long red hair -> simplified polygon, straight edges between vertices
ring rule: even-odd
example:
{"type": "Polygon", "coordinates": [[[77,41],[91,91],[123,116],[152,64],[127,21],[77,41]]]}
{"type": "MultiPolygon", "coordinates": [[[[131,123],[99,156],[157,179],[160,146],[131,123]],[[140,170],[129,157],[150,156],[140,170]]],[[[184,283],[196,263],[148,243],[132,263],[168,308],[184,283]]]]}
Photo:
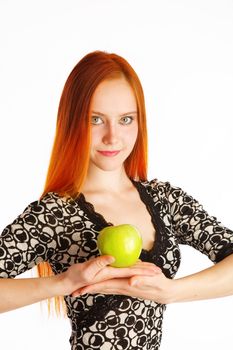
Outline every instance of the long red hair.
{"type": "MultiPolygon", "coordinates": [[[[147,143],[147,133],[145,103],[143,90],[139,79],[135,71],[125,59],[118,55],[101,51],[94,51],[83,57],[72,70],[64,86],[60,100],[57,119],[56,132],[44,190],[41,199],[47,192],[55,192],[63,196],[77,198],[82,189],[87,173],[89,162],[89,154],[91,138],[91,125],[89,111],[92,96],[99,84],[106,79],[115,79],[123,76],[128,81],[134,92],[137,103],[138,115],[138,134],[136,142],[130,155],[125,162],[125,169],[129,178],[136,180],[147,180],[147,158],[148,154],[147,143]]],[[[49,276],[53,274],[51,267],[47,262],[38,264],[38,272],[41,277],[49,276]]],[[[59,314],[61,297],[55,298],[56,309],[59,314]]]]}

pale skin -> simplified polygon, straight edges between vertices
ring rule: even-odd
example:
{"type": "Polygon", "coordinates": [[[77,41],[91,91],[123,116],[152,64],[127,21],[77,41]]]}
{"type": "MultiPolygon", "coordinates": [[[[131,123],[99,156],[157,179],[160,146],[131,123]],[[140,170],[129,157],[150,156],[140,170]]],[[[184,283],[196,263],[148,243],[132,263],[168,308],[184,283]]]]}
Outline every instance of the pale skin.
{"type": "MultiPolygon", "coordinates": [[[[134,266],[127,268],[114,268],[108,265],[115,259],[108,256],[94,258],[87,262],[73,265],[65,272],[52,277],[19,279],[0,279],[0,312],[4,312],[47,299],[59,295],[67,295],[78,296],[85,293],[122,294],[155,301],[161,303],[167,303],[207,299],[233,295],[233,255],[230,255],[221,262],[209,268],[192,275],[177,279],[169,279],[165,277],[160,268],[151,263],[138,261],[134,266]]],[[[132,150],[137,137],[138,130],[137,117],[137,107],[134,94],[129,84],[122,78],[102,82],[93,95],[90,111],[92,119],[92,138],[90,162],[87,178],[82,191],[88,201],[94,205],[96,211],[102,214],[106,220],[115,224],[130,223],[136,226],[142,234],[144,249],[150,249],[156,237],[156,233],[153,227],[149,213],[140,199],[137,191],[127,176],[124,167],[124,162],[132,150]],[[120,151],[117,155],[106,155],[99,151],[120,151]]]]}

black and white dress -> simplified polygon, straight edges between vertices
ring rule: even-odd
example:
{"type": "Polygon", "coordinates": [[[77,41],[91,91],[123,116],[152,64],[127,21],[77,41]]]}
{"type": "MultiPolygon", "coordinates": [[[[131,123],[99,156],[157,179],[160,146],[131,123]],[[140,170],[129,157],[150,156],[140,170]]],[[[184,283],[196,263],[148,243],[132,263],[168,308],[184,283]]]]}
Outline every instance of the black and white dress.
{"type": "MultiPolygon", "coordinates": [[[[96,212],[92,204],[87,202],[82,193],[77,200],[61,198],[58,194],[50,192],[42,199],[31,203],[15,221],[4,229],[0,238],[0,278],[13,278],[17,275],[31,268],[40,262],[46,261],[50,263],[55,274],[64,272],[71,264],[84,262],[94,256],[99,255],[96,243],[98,232],[111,223],[106,222],[103,216],[96,212]]],[[[233,232],[225,227],[214,217],[209,215],[197,201],[180,188],[172,186],[169,182],[162,182],[155,179],[151,181],[137,182],[132,180],[149,212],[156,232],[155,243],[150,251],[143,250],[139,259],[155,263],[160,267],[168,278],[173,278],[177,272],[180,262],[179,244],[187,244],[192,246],[208,256],[215,264],[233,252],[233,232]]],[[[97,349],[108,350],[143,349],[158,350],[161,343],[163,314],[166,306],[152,301],[121,295],[87,294],[76,298],[69,296],[65,297],[72,330],[70,341],[72,350],[90,350],[97,349]]]]}

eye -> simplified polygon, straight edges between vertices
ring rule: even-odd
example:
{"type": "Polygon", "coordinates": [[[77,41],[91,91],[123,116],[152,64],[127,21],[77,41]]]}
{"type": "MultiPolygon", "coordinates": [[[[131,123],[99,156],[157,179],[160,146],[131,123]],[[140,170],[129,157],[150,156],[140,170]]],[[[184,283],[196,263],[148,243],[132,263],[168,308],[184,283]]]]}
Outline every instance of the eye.
{"type": "Polygon", "coordinates": [[[125,116],[121,118],[120,123],[124,125],[128,125],[132,123],[134,119],[133,117],[129,116],[125,116]]]}
{"type": "Polygon", "coordinates": [[[96,116],[92,116],[91,121],[92,124],[95,125],[99,125],[103,123],[102,119],[100,117],[96,116]]]}

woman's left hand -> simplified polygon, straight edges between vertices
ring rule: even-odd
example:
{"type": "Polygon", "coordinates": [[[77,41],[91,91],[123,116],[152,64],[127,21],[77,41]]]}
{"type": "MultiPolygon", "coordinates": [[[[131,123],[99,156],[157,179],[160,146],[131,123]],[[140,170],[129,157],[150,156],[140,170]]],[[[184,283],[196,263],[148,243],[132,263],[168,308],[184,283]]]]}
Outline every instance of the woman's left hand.
{"type": "Polygon", "coordinates": [[[114,294],[125,295],[143,299],[152,300],[164,304],[168,304],[171,299],[173,283],[174,281],[165,277],[165,276],[160,269],[155,275],[151,276],[140,276],[136,275],[132,277],[126,278],[117,278],[111,279],[98,283],[93,284],[86,286],[80,290],[80,294],[82,295],[87,293],[92,294],[100,293],[101,294],[114,294]]]}

